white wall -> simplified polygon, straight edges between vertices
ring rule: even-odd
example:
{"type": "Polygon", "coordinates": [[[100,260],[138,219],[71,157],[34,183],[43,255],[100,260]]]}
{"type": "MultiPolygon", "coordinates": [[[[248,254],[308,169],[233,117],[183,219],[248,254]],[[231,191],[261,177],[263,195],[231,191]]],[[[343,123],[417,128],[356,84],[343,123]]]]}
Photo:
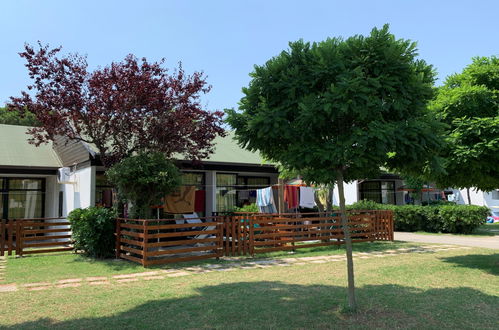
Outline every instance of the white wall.
{"type": "MultiPolygon", "coordinates": [[[[470,189],[470,194],[471,204],[476,205],[483,206],[487,206],[493,212],[497,215],[499,215],[499,199],[493,199],[493,192],[485,192],[478,190],[477,192],[474,188],[470,189]]],[[[456,195],[456,193],[460,194],[460,199],[456,202],[459,204],[469,204],[469,202],[466,189],[451,189],[456,195]]]]}
{"type": "Polygon", "coordinates": [[[73,210],[77,208],[84,208],[96,205],[95,204],[95,182],[96,170],[95,166],[90,166],[78,169],[70,176],[71,184],[59,184],[59,191],[62,191],[64,200],[63,207],[63,216],[65,216],[73,210]]]}

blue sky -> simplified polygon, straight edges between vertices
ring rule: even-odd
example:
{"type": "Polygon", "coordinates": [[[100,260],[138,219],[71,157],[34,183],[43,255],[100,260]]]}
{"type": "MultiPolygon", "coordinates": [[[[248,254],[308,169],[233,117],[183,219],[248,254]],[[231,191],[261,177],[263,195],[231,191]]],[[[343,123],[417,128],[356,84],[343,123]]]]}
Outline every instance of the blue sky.
{"type": "Polygon", "coordinates": [[[242,1],[138,1],[89,0],[81,1],[30,1],[0,1],[0,42],[0,104],[6,102],[9,96],[18,95],[29,82],[23,60],[17,55],[25,42],[34,43],[39,40],[52,46],[63,45],[64,51],[87,54],[90,67],[102,66],[122,59],[129,53],[152,60],[167,59],[167,66],[174,66],[181,60],[186,71],[201,70],[205,72],[213,89],[203,100],[210,110],[236,107],[241,95],[241,88],[247,84],[254,64],[261,64],[287,47],[288,42],[302,38],[307,41],[318,41],[335,36],[347,37],[356,34],[368,34],[373,27],[389,23],[392,31],[398,38],[407,38],[418,42],[420,57],[436,67],[440,83],[447,75],[461,70],[475,56],[499,55],[499,1],[425,1],[421,0],[375,1],[242,1]]]}

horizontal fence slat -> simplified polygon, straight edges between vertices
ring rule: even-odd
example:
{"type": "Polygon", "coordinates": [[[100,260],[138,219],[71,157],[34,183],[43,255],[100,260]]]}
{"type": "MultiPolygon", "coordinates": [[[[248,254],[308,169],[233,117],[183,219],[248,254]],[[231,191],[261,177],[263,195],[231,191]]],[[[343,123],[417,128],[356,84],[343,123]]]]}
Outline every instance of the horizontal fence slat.
{"type": "Polygon", "coordinates": [[[169,250],[151,251],[147,251],[146,254],[147,257],[152,256],[157,256],[174,254],[179,253],[197,252],[202,251],[209,251],[216,250],[218,246],[214,245],[208,245],[206,246],[199,247],[195,247],[176,249],[169,250]]]}
{"type": "Polygon", "coordinates": [[[144,238],[144,233],[135,232],[127,231],[121,231],[121,235],[128,236],[143,238],[144,238]]]}
{"type": "Polygon", "coordinates": [[[55,229],[47,229],[29,230],[23,230],[22,233],[25,234],[37,234],[48,233],[65,232],[69,232],[72,230],[69,228],[60,228],[55,229]]]}
{"type": "Polygon", "coordinates": [[[125,251],[135,253],[133,254],[138,254],[143,256],[144,255],[144,251],[142,250],[137,249],[126,246],[122,246],[124,245],[120,246],[120,249],[125,251]]]}
{"type": "Polygon", "coordinates": [[[57,252],[70,251],[74,249],[72,247],[68,247],[66,248],[62,248],[46,249],[28,250],[21,252],[24,254],[31,254],[46,253],[57,252]]]}
{"type": "Polygon", "coordinates": [[[131,240],[123,238],[122,238],[119,240],[123,243],[144,247],[144,243],[143,241],[131,240]]]}
{"type": "Polygon", "coordinates": [[[23,237],[20,239],[24,242],[25,241],[36,241],[40,240],[57,239],[64,239],[73,237],[69,234],[67,235],[57,235],[39,236],[23,237]]]}
{"type": "Polygon", "coordinates": [[[219,230],[206,230],[202,231],[192,231],[178,232],[168,233],[150,234],[149,233],[148,238],[159,238],[176,237],[193,236],[207,234],[205,235],[217,234],[219,230]]]}
{"type": "Polygon", "coordinates": [[[34,248],[38,247],[57,246],[66,246],[71,244],[73,243],[69,240],[67,241],[44,242],[38,243],[29,243],[27,244],[23,243],[22,246],[24,248],[34,248]]]}
{"type": "Polygon", "coordinates": [[[220,239],[218,238],[207,238],[203,239],[196,239],[180,240],[170,241],[151,243],[150,242],[146,245],[149,247],[162,247],[179,245],[188,244],[206,243],[211,242],[216,242],[220,239]]]}
{"type": "Polygon", "coordinates": [[[20,224],[24,227],[39,227],[58,226],[69,226],[71,225],[70,222],[42,222],[44,223],[36,222],[24,222],[24,221],[20,224]]]}
{"type": "Polygon", "coordinates": [[[188,224],[190,223],[184,224],[176,224],[156,225],[146,225],[146,227],[141,227],[150,230],[157,230],[174,229],[189,228],[208,227],[217,226],[219,222],[210,222],[208,223],[196,223],[188,224]]]}

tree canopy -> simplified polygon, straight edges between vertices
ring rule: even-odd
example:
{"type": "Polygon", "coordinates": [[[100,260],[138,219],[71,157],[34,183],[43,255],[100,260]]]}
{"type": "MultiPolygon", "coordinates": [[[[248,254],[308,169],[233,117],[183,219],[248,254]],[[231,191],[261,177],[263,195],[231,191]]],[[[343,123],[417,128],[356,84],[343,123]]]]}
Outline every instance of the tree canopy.
{"type": "Polygon", "coordinates": [[[6,107],[0,107],[0,124],[14,125],[25,126],[35,126],[39,125],[34,115],[29,112],[25,112],[21,115],[19,111],[14,110],[10,110],[6,107]]]}
{"type": "Polygon", "coordinates": [[[26,67],[33,82],[27,89],[33,92],[23,92],[21,97],[12,97],[9,107],[24,113],[28,111],[34,114],[40,126],[29,130],[32,136],[31,142],[37,145],[53,140],[58,136],[63,136],[71,140],[82,141],[94,145],[98,150],[104,165],[108,167],[126,157],[142,151],[160,151],[169,158],[176,154],[192,159],[206,158],[213,150],[212,140],[218,135],[224,134],[221,122],[223,113],[219,111],[211,112],[203,109],[199,99],[200,95],[211,90],[202,73],[196,72],[188,76],[180,66],[171,73],[163,66],[164,61],[149,63],[145,58],[139,59],[130,54],[121,62],[114,62],[110,65],[89,72],[86,58],[77,54],[60,56],[61,47],[52,49],[40,44],[36,49],[28,44],[20,55],[27,61],[26,67]]]}
{"type": "Polygon", "coordinates": [[[380,166],[388,168],[403,168],[407,171],[418,172],[425,166],[442,144],[436,134],[440,127],[425,107],[433,94],[434,73],[432,67],[421,60],[417,59],[416,44],[408,40],[395,39],[386,26],[381,29],[373,29],[369,36],[356,36],[343,40],[335,38],[312,44],[301,41],[290,43],[290,48],[260,66],[255,67],[249,87],[243,88],[244,96],[240,103],[240,111],[227,110],[227,121],[235,130],[235,134],[241,145],[250,150],[258,150],[268,159],[300,172],[305,179],[325,184],[333,183],[337,180],[336,170],[343,171],[345,182],[378,174],[380,166]]]}
{"type": "Polygon", "coordinates": [[[449,76],[443,86],[439,88],[437,96],[431,105],[431,109],[447,124],[446,137],[447,146],[443,151],[443,157],[446,161],[445,166],[446,173],[442,175],[437,175],[435,179],[440,186],[446,187],[469,188],[474,187],[486,191],[499,188],[499,57],[478,57],[460,73],[449,76]]]}
{"type": "Polygon", "coordinates": [[[300,41],[290,43],[289,48],[260,66],[255,66],[249,86],[243,89],[244,96],[241,100],[239,110],[227,109],[227,121],[235,130],[236,137],[241,145],[250,150],[258,150],[266,158],[302,175],[305,180],[327,185],[338,184],[342,225],[345,236],[347,262],[349,307],[355,310],[354,280],[352,246],[346,214],[343,182],[372,176],[378,174],[380,167],[418,173],[431,164],[442,143],[438,135],[440,125],[427,109],[427,103],[433,96],[434,73],[432,67],[422,60],[417,59],[416,44],[408,40],[397,39],[389,32],[388,25],[380,29],[373,29],[369,36],[354,36],[345,40],[334,38],[312,44],[300,41]]]}

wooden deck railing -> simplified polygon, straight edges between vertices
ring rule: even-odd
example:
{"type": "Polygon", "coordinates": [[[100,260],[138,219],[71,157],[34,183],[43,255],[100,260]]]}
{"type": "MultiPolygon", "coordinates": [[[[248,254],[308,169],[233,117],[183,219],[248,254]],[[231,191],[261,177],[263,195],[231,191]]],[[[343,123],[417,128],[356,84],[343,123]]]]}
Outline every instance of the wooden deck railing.
{"type": "Polygon", "coordinates": [[[122,258],[140,263],[144,266],[175,262],[187,261],[218,257],[222,256],[221,248],[222,244],[222,224],[217,217],[188,219],[189,223],[178,223],[173,219],[127,219],[121,218],[117,219],[116,256],[122,258]]]}
{"type": "MultiPolygon", "coordinates": [[[[327,214],[323,213],[289,214],[239,214],[192,219],[185,219],[191,223],[181,223],[183,219],[125,219],[121,218],[117,220],[117,236],[116,245],[117,257],[137,262],[145,266],[165,263],[187,261],[225,256],[240,256],[277,251],[292,250],[302,248],[344,244],[344,234],[339,213],[327,214]]],[[[348,215],[350,232],[354,243],[378,240],[393,240],[393,213],[389,211],[350,211],[348,215]]]]}
{"type": "Polygon", "coordinates": [[[71,233],[70,224],[65,218],[33,218],[29,219],[0,219],[0,256],[6,255],[11,255],[15,252],[16,256],[39,253],[57,252],[68,251],[73,249],[71,245],[71,233]]]}

